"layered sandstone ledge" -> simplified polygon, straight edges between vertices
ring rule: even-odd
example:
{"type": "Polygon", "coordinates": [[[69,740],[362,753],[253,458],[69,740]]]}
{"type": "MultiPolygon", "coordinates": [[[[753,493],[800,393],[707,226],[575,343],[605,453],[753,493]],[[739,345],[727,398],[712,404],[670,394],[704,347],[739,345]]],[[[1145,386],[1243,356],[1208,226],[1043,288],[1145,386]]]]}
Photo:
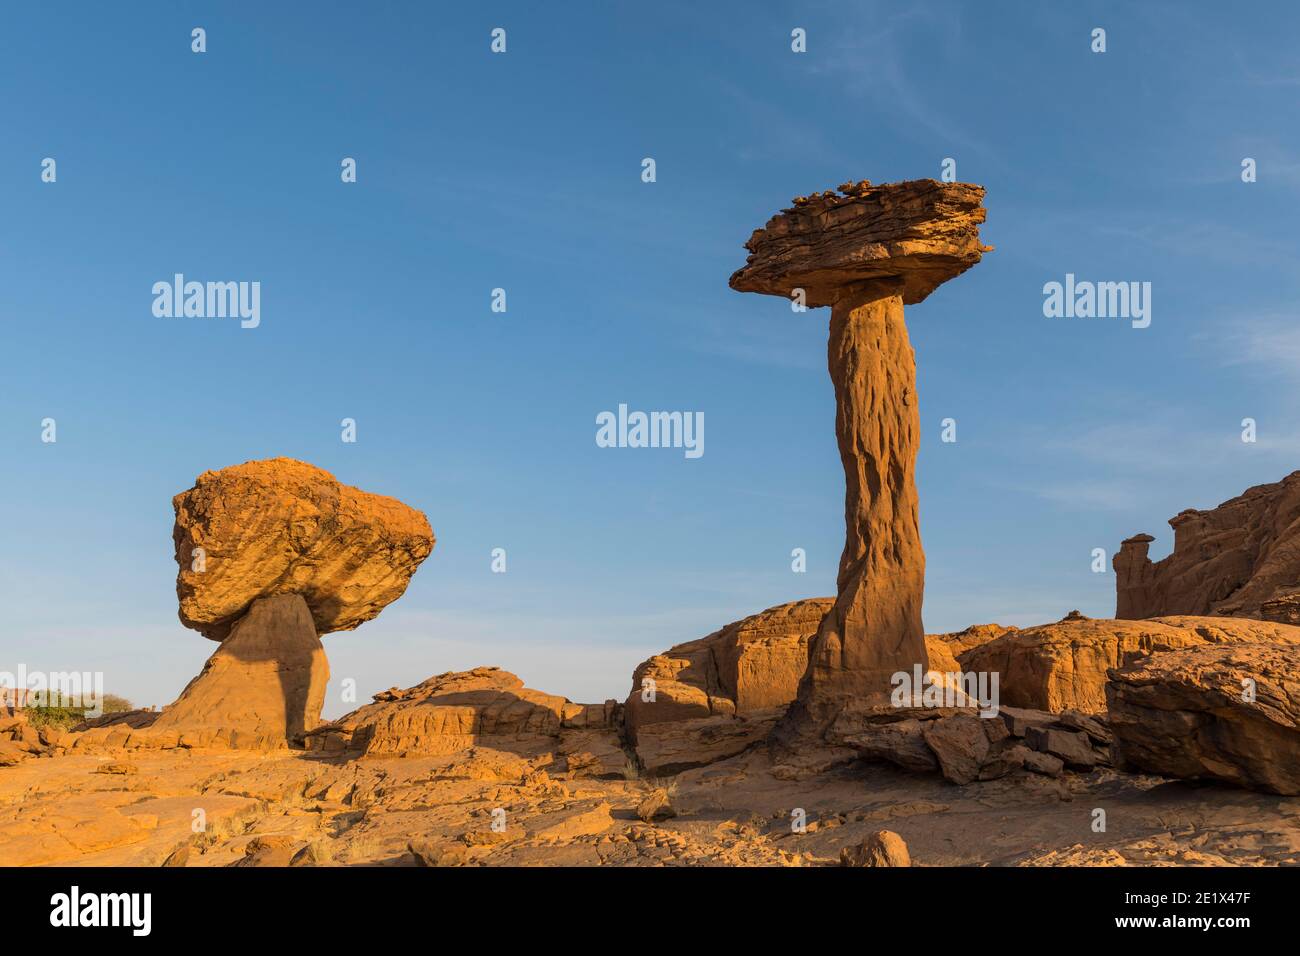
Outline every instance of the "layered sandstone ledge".
{"type": "Polygon", "coordinates": [[[903,304],[920,303],[939,285],[974,266],[991,247],[981,243],[978,226],[985,221],[984,187],[925,179],[886,184],[852,183],[808,197],[796,197],[793,205],[774,216],[744,244],[750,254],[746,265],[731,276],[732,289],[789,297],[795,288],[804,289],[808,308],[835,305],[846,287],[883,278],[903,278],[903,304]]]}

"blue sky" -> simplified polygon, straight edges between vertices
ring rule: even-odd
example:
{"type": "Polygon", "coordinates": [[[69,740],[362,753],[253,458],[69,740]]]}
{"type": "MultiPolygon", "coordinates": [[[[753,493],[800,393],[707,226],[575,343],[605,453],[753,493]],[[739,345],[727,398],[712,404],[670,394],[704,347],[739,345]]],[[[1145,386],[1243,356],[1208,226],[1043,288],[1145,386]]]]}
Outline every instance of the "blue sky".
{"type": "Polygon", "coordinates": [[[325,637],[335,679],[353,676],[363,694],[473,664],[502,664],[539,688],[587,701],[625,695],[639,659],[777,602],[832,593],[843,534],[843,484],[825,356],[828,309],[794,315],[783,300],[729,291],[747,236],[793,196],[845,181],[938,177],[944,157],[956,158],[958,179],[987,186],[985,239],[997,252],[909,312],[922,420],[919,483],[927,571],[927,630],[1114,613],[1114,575],[1091,573],[1091,552],[1143,529],[1156,535],[1154,557],[1171,547],[1167,518],[1279,479],[1300,465],[1297,201],[1300,195],[1298,8],[1286,3],[1255,5],[1248,16],[1211,3],[889,3],[331,4],[175,3],[7,5],[0,12],[0,313],[4,326],[0,363],[1,669],[102,670],[109,688],[146,705],[170,702],[215,646],[176,621],[170,499],[203,470],[280,454],[306,459],[367,490],[393,495],[427,513],[439,541],[403,599],[357,631],[325,637]],[[151,285],[178,272],[195,279],[260,281],[262,323],[153,317],[151,285]],[[596,447],[595,415],[618,407],[703,411],[707,453],[596,447]],[[1044,318],[1042,285],[1064,278],[1152,282],[1152,323],[1044,318]],[[358,183],[340,182],[341,158],[357,159],[358,183]],[[488,51],[493,27],[507,29],[507,53],[488,51]],[[357,419],[358,442],[340,442],[341,418],[357,419]],[[207,29],[208,52],[190,52],[192,27],[207,29]],[[958,442],[939,441],[944,417],[958,419],[958,442]],[[490,573],[494,547],[507,549],[508,573],[490,573]],[[790,52],[792,28],[807,29],[808,52],[790,52]],[[57,444],[40,442],[43,418],[58,420],[57,444]],[[1240,441],[1242,418],[1258,420],[1258,442],[1240,441]],[[57,183],[40,181],[42,158],[57,159],[57,183]],[[1107,52],[1090,52],[1092,28],[1107,29],[1107,52]],[[1241,182],[1242,158],[1257,159],[1258,182],[1241,182]],[[808,551],[807,573],[790,571],[793,547],[808,551]],[[507,289],[507,313],[489,310],[494,287],[507,289]],[[656,159],[657,182],[640,181],[645,156],[656,159]]]}

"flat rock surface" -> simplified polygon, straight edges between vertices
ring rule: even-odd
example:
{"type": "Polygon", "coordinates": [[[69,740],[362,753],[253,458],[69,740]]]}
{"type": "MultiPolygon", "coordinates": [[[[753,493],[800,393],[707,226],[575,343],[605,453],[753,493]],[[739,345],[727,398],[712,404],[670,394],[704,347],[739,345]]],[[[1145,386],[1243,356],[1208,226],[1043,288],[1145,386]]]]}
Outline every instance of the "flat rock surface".
{"type": "Polygon", "coordinates": [[[0,770],[0,858],[17,864],[134,865],[254,866],[291,860],[292,865],[472,865],[779,866],[838,865],[841,851],[886,828],[904,839],[913,865],[1268,865],[1300,863],[1300,800],[1210,785],[1195,786],[1103,770],[1054,779],[1026,773],[962,787],[886,767],[855,764],[795,782],[778,778],[764,753],[753,752],[679,775],[669,786],[675,816],[646,823],[636,810],[663,783],[636,779],[595,780],[572,777],[547,755],[528,757],[481,747],[463,753],[402,759],[289,753],[137,751],[129,755],[139,772],[126,776],[95,772],[112,755],[68,754],[29,760],[0,770]],[[1107,833],[1092,832],[1092,809],[1107,809],[1107,833]],[[806,811],[806,831],[791,832],[792,810],[806,811]]]}

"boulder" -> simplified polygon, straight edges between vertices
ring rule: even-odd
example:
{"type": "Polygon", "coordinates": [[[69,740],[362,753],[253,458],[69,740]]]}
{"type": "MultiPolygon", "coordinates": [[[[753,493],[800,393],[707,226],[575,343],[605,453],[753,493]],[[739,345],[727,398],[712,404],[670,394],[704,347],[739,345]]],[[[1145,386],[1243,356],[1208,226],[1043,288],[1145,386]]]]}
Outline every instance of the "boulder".
{"type": "Polygon", "coordinates": [[[905,842],[895,831],[881,830],[869,835],[861,844],[841,850],[840,865],[852,867],[910,867],[910,856],[905,842]]]}
{"type": "Polygon", "coordinates": [[[1027,745],[1033,750],[1050,754],[1060,759],[1067,765],[1074,768],[1089,769],[1102,762],[1101,755],[1095,752],[1086,733],[1056,728],[1030,728],[1025,738],[1027,745]]]}
{"type": "Polygon", "coordinates": [[[175,556],[179,567],[177,589],[182,623],[217,641],[225,640],[233,625],[258,598],[291,593],[301,594],[309,609],[316,634],[353,629],[372,618],[404,592],[417,567],[430,554],[435,540],[425,515],[396,500],[343,485],[328,472],[292,458],[274,458],[202,473],[193,487],[173,498],[175,556]]]}
{"type": "Polygon", "coordinates": [[[1300,470],[1275,483],[1258,485],[1210,510],[1187,509],[1168,521],[1174,532],[1173,551],[1157,563],[1147,557],[1152,535],[1140,534],[1126,539],[1112,561],[1116,574],[1117,618],[1134,619],[1173,615],[1219,615],[1254,618],[1300,625],[1300,470]]]}
{"type": "Polygon", "coordinates": [[[677,812],[672,805],[670,792],[665,788],[656,788],[642,799],[636,807],[636,816],[644,822],[654,822],[675,817],[677,812]]]}
{"type": "Polygon", "coordinates": [[[780,709],[740,717],[725,715],[672,722],[643,725],[630,739],[643,771],[652,776],[670,775],[732,757],[766,740],[781,713],[780,709]]]}
{"type": "Polygon", "coordinates": [[[1263,644],[1194,647],[1155,655],[1112,670],[1106,690],[1116,759],[1122,767],[1177,778],[1218,780],[1241,787],[1292,796],[1300,792],[1300,647],[1263,644]]]}
{"type": "Polygon", "coordinates": [[[30,758],[31,754],[19,747],[9,740],[0,738],[0,767],[7,767],[15,765],[30,758]]]}
{"type": "Polygon", "coordinates": [[[958,784],[967,784],[977,779],[989,755],[990,741],[984,730],[984,718],[964,714],[945,719],[925,722],[922,726],[924,740],[936,757],[945,779],[958,784]]]}
{"type": "Polygon", "coordinates": [[[1053,712],[1074,710],[1089,714],[1105,713],[1107,670],[1156,652],[1210,644],[1239,644],[1261,642],[1291,645],[1300,643],[1300,627],[1274,623],[1230,618],[1174,617],[1137,621],[1068,617],[1057,623],[1011,631],[959,654],[959,662],[966,672],[999,673],[999,694],[1002,705],[1053,712]]]}
{"type": "Polygon", "coordinates": [[[925,726],[928,721],[939,718],[937,714],[922,712],[917,716],[882,712],[874,720],[849,708],[845,709],[827,731],[826,739],[830,744],[843,746],[865,761],[890,763],[904,770],[916,773],[934,772],[940,769],[940,763],[926,739],[925,726]]]}

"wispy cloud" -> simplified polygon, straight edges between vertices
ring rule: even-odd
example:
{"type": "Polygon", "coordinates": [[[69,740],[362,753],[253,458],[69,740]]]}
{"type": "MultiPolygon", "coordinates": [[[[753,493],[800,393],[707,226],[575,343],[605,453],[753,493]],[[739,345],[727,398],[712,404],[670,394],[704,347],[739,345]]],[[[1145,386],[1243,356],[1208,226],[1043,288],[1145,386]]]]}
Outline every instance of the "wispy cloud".
{"type": "Polygon", "coordinates": [[[1215,325],[1212,329],[1198,333],[1193,339],[1203,346],[1225,367],[1247,366],[1290,379],[1300,380],[1300,317],[1294,313],[1273,312],[1257,316],[1235,318],[1215,325]]]}
{"type": "MultiPolygon", "coordinates": [[[[1237,420],[1225,420],[1222,428],[1192,427],[1171,410],[1146,409],[1141,419],[1101,424],[1057,434],[1036,427],[1020,446],[1037,448],[1033,463],[1056,476],[1049,482],[1008,481],[1004,486],[1074,511],[1142,512],[1167,501],[1171,489],[1189,487],[1204,494],[1206,488],[1244,489],[1247,485],[1278,480],[1300,465],[1300,430],[1290,428],[1280,431],[1265,423],[1252,443],[1243,442],[1237,420]]],[[[1178,506],[1212,507],[1219,501],[1182,501],[1178,506]]]]}
{"type": "Polygon", "coordinates": [[[1231,53],[1238,71],[1248,84],[1258,87],[1277,87],[1286,88],[1300,86],[1300,60],[1293,58],[1289,62],[1275,63],[1266,63],[1261,61],[1259,51],[1254,49],[1249,57],[1240,47],[1233,47],[1231,53]]]}
{"type": "MultiPolygon", "coordinates": [[[[1108,216],[1106,222],[1092,227],[1098,236],[1139,242],[1166,253],[1215,263],[1271,269],[1291,276],[1300,271],[1295,242],[1262,237],[1258,232],[1235,229],[1220,222],[1207,221],[1167,220],[1154,224],[1139,221],[1135,216],[1131,225],[1118,222],[1114,216],[1108,216]]],[[[1149,214],[1141,213],[1148,220],[1149,214]]]]}
{"type": "Polygon", "coordinates": [[[953,47],[959,43],[962,31],[960,10],[941,11],[873,5],[856,11],[859,22],[830,39],[830,49],[810,62],[807,68],[811,74],[832,79],[849,93],[872,101],[881,111],[900,113],[908,128],[920,128],[945,141],[979,153],[989,159],[999,160],[991,146],[971,133],[951,115],[948,105],[956,101],[949,95],[939,97],[927,96],[913,75],[909,74],[904,57],[909,41],[918,39],[931,51],[942,45],[953,47]]]}
{"type": "Polygon", "coordinates": [[[1098,480],[1054,482],[1048,486],[1033,488],[1032,492],[1042,499],[1070,508],[1080,508],[1092,511],[1097,510],[1124,511],[1131,509],[1140,497],[1141,483],[1136,480],[1098,480]]]}

